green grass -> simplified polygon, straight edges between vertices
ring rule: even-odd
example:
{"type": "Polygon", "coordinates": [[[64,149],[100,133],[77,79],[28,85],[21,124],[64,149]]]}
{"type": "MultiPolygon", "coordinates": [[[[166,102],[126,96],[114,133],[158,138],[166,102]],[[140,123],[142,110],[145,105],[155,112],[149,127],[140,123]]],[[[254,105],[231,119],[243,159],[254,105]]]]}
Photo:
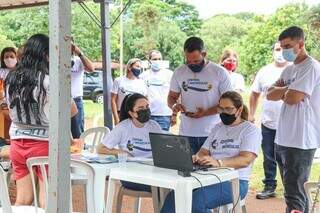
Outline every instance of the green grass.
{"type": "MultiPolygon", "coordinates": [[[[255,190],[259,191],[263,188],[263,184],[262,181],[264,177],[263,164],[263,158],[262,151],[254,163],[254,164],[250,182],[250,187],[255,190]]],[[[92,125],[92,120],[93,122],[94,117],[103,115],[103,105],[95,103],[91,101],[84,101],[85,116],[87,128],[91,127],[90,124],[92,125]]],[[[320,164],[318,163],[314,163],[312,167],[311,173],[310,180],[314,181],[318,181],[320,172],[320,164]]],[[[283,189],[282,182],[278,173],[277,177],[278,183],[277,192],[278,196],[282,197],[283,193],[283,189]]],[[[260,121],[261,109],[261,104],[259,104],[257,109],[256,116],[256,121],[260,121]]],[[[244,93],[246,94],[243,94],[244,101],[247,105],[248,107],[249,99],[249,93],[244,93]]],[[[102,121],[100,120],[98,125],[102,125],[102,121]]],[[[256,124],[259,126],[259,123],[256,124]]]]}

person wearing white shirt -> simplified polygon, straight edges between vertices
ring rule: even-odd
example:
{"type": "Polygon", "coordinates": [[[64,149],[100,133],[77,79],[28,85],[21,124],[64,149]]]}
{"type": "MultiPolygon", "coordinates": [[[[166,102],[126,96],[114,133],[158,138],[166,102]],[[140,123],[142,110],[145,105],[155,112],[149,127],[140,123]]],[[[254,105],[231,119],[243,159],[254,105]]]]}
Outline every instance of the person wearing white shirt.
{"type": "MultiPolygon", "coordinates": [[[[156,121],[150,120],[151,112],[149,107],[149,103],[146,97],[138,93],[137,93],[127,95],[124,99],[121,107],[120,118],[120,123],[103,139],[102,143],[98,145],[97,152],[101,154],[116,155],[122,152],[126,152],[130,156],[135,157],[152,158],[152,154],[149,136],[150,132],[160,133],[162,131],[160,127],[156,121]]],[[[141,191],[151,191],[151,187],[146,185],[141,184],[137,184],[123,181],[122,184],[125,188],[141,191]]]]}
{"type": "Polygon", "coordinates": [[[221,94],[232,89],[229,76],[224,68],[205,59],[206,53],[202,39],[197,37],[190,37],[185,41],[184,48],[186,63],[175,70],[170,83],[170,91],[168,97],[168,105],[173,111],[173,116],[176,116],[178,112],[181,112],[181,119],[179,133],[181,135],[189,136],[190,143],[193,153],[198,152],[209,134],[214,125],[220,122],[220,119],[217,113],[217,106],[221,94]]]}
{"type": "Polygon", "coordinates": [[[6,105],[5,102],[4,93],[5,95],[4,86],[4,82],[7,75],[7,74],[15,68],[17,64],[17,52],[16,48],[12,47],[6,47],[1,51],[0,60],[0,107],[6,105]]]}
{"type": "Polygon", "coordinates": [[[240,93],[245,91],[246,90],[245,85],[244,76],[237,72],[238,62],[238,57],[236,52],[228,49],[224,51],[222,56],[220,60],[220,64],[227,70],[230,76],[232,88],[236,91],[240,93]]]}
{"type": "Polygon", "coordinates": [[[113,84],[113,86],[111,90],[111,104],[114,121],[114,124],[117,125],[120,121],[120,109],[123,101],[125,97],[129,94],[137,93],[141,94],[145,96],[147,95],[147,90],[146,85],[143,80],[141,80],[139,76],[142,72],[141,65],[141,60],[137,58],[133,58],[128,61],[126,68],[127,71],[125,76],[120,77],[116,78],[113,84]]]}
{"type": "Polygon", "coordinates": [[[162,55],[158,50],[152,50],[149,52],[148,59],[151,66],[149,70],[146,71],[141,74],[141,79],[144,80],[147,86],[148,96],[150,103],[151,115],[151,119],[156,121],[161,127],[164,131],[169,131],[172,111],[167,105],[167,98],[169,91],[170,83],[173,73],[171,70],[161,67],[162,55]]]}
{"type": "MultiPolygon", "coordinates": [[[[230,91],[223,94],[220,99],[218,109],[222,123],[219,123],[212,129],[210,134],[198,153],[193,156],[193,162],[202,165],[207,165],[213,167],[230,167],[236,169],[239,173],[239,190],[241,199],[244,199],[248,191],[248,184],[252,169],[253,163],[259,152],[261,143],[261,134],[259,130],[255,125],[248,121],[248,110],[244,104],[241,95],[234,91],[230,91]]],[[[206,213],[220,206],[232,203],[232,194],[231,183],[229,181],[218,184],[215,184],[199,188],[193,191],[192,200],[192,212],[201,213],[206,213]]],[[[171,192],[167,197],[160,213],[175,213],[174,192],[171,192]]]]}
{"type": "Polygon", "coordinates": [[[287,206],[287,213],[293,210],[297,210],[305,213],[309,212],[308,200],[304,188],[304,184],[308,179],[310,175],[311,166],[316,149],[320,147],[320,130],[319,126],[320,116],[320,63],[308,55],[305,46],[305,39],[303,30],[298,27],[294,26],[286,29],[279,35],[279,39],[283,52],[284,59],[294,63],[286,68],[282,73],[279,79],[268,91],[267,98],[274,101],[283,100],[275,142],[275,148],[276,158],[280,171],[285,191],[284,195],[287,206]]]}
{"type": "Polygon", "coordinates": [[[268,89],[275,81],[279,79],[282,72],[289,63],[283,58],[282,53],[282,49],[279,42],[275,42],[273,49],[273,56],[274,62],[267,65],[261,68],[258,72],[251,88],[250,101],[250,106],[249,121],[254,122],[255,120],[254,118],[259,99],[261,92],[263,95],[261,121],[262,143],[262,149],[264,158],[263,163],[264,175],[264,179],[263,181],[264,187],[263,191],[258,193],[256,196],[259,199],[264,199],[276,196],[275,191],[277,184],[276,176],[277,170],[277,166],[274,153],[274,143],[278,121],[282,104],[282,101],[268,101],[265,96],[268,89]]]}
{"type": "Polygon", "coordinates": [[[81,133],[84,132],[84,119],[83,96],[83,78],[85,70],[89,72],[93,72],[94,71],[94,67],[92,62],[88,59],[80,49],[79,47],[75,45],[72,40],[71,49],[72,53],[71,60],[71,95],[77,107],[78,113],[76,116],[71,119],[71,130],[73,138],[80,138],[81,133]]]}

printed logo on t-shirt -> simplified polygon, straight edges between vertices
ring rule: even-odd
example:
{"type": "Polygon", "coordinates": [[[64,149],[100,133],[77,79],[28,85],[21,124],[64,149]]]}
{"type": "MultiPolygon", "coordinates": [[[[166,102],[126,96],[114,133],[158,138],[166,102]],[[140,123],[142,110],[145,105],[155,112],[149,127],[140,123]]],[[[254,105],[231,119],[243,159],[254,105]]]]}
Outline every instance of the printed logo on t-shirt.
{"type": "MultiPolygon", "coordinates": [[[[234,144],[234,139],[229,138],[231,139],[226,139],[220,140],[221,149],[231,148],[232,149],[239,149],[240,147],[240,145],[238,144],[234,144]]],[[[218,143],[217,139],[215,139],[211,142],[211,146],[213,149],[217,149],[218,145],[218,143]]]]}
{"type": "Polygon", "coordinates": [[[127,148],[130,152],[134,152],[132,151],[137,150],[146,152],[150,152],[151,150],[151,149],[147,147],[150,147],[150,143],[145,141],[142,140],[144,139],[138,138],[132,138],[132,140],[128,140],[127,144],[127,148]]]}
{"type": "Polygon", "coordinates": [[[295,78],[290,79],[284,81],[285,86],[287,86],[294,82],[295,80],[295,78]]]}
{"type": "Polygon", "coordinates": [[[146,83],[148,87],[153,86],[163,86],[165,82],[160,80],[161,79],[149,79],[151,80],[146,81],[146,83]]]}
{"type": "Polygon", "coordinates": [[[22,136],[34,137],[39,138],[47,138],[48,136],[48,132],[46,128],[33,128],[31,129],[16,129],[15,133],[15,137],[22,136]]]}
{"type": "Polygon", "coordinates": [[[128,90],[123,87],[121,87],[120,90],[123,94],[127,94],[125,95],[136,93],[133,91],[128,90]]]}
{"type": "Polygon", "coordinates": [[[188,79],[187,81],[183,81],[182,83],[182,87],[184,91],[193,90],[193,91],[204,92],[210,91],[213,87],[211,83],[204,81],[199,80],[201,79],[188,79]]]}

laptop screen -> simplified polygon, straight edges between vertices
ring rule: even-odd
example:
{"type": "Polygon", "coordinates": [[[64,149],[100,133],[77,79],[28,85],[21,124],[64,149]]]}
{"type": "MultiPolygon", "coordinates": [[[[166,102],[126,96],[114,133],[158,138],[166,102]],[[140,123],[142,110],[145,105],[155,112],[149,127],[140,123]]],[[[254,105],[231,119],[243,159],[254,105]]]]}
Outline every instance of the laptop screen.
{"type": "Polygon", "coordinates": [[[192,171],[193,166],[192,159],[192,151],[189,142],[188,137],[184,136],[180,136],[168,134],[156,133],[149,133],[151,146],[152,150],[154,165],[158,167],[173,169],[180,171],[192,171]]]}

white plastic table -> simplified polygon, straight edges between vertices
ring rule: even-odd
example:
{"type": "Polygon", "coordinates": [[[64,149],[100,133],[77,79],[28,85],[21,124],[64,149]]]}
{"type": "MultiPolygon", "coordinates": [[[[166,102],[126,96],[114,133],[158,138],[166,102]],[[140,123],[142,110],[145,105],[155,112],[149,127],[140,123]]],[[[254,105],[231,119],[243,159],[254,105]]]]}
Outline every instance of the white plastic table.
{"type": "Polygon", "coordinates": [[[129,181],[136,183],[149,185],[163,188],[172,189],[175,191],[175,203],[176,213],[191,213],[192,207],[192,190],[202,186],[206,186],[226,181],[231,181],[232,186],[234,210],[237,213],[241,212],[240,204],[238,172],[232,169],[222,169],[205,172],[201,172],[208,175],[204,175],[193,173],[191,175],[198,178],[201,184],[193,177],[183,177],[178,175],[176,170],[165,169],[143,164],[127,162],[124,166],[112,168],[109,174],[109,181],[107,198],[106,209],[106,213],[112,213],[113,198],[115,191],[115,184],[117,180],[129,181]],[[216,177],[214,175],[218,176],[220,180],[216,177]],[[207,174],[215,174],[213,175],[209,175],[207,174]]]}

